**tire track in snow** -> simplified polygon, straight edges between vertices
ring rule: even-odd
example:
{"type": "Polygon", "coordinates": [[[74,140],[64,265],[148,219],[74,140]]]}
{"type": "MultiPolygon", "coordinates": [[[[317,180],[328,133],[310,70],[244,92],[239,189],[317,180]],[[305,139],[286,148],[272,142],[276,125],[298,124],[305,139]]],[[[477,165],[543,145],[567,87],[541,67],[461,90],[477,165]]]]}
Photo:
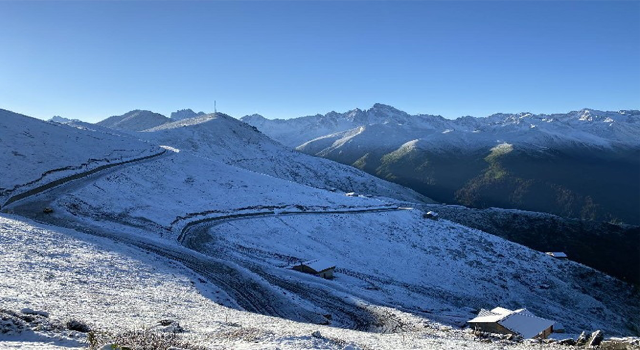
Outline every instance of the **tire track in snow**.
{"type": "Polygon", "coordinates": [[[165,150],[157,154],[115,164],[111,164],[82,173],[69,176],[12,197],[11,203],[17,202],[11,208],[12,213],[26,217],[41,223],[68,228],[92,235],[107,238],[145,250],[176,262],[200,275],[209,282],[225,291],[244,310],[265,315],[280,317],[297,321],[315,323],[320,323],[324,320],[320,314],[316,313],[295,305],[290,300],[279,293],[265,281],[248,270],[229,262],[205,255],[168,241],[164,243],[138,236],[131,236],[127,234],[122,234],[84,223],[75,221],[73,216],[58,217],[55,213],[49,214],[42,213],[42,209],[47,206],[61,196],[94,180],[90,175],[103,176],[115,170],[114,167],[139,162],[148,161],[167,153],[165,150]]]}
{"type": "MultiPolygon", "coordinates": [[[[379,312],[337,294],[329,286],[321,285],[311,286],[301,282],[280,277],[267,271],[260,265],[244,260],[227,256],[227,258],[259,275],[273,285],[286,290],[297,295],[301,298],[325,310],[330,310],[336,326],[371,332],[390,333],[403,330],[404,325],[401,320],[386,312],[379,312]]],[[[197,220],[186,225],[179,236],[177,241],[188,248],[208,255],[203,243],[210,237],[208,232],[211,227],[231,221],[257,219],[255,218],[306,215],[362,214],[398,211],[407,209],[396,207],[345,209],[314,211],[281,211],[277,213],[273,211],[253,213],[232,214],[216,217],[197,220]]]]}
{"type": "Polygon", "coordinates": [[[8,198],[0,208],[4,208],[12,203],[38,194],[53,188],[63,185],[72,181],[86,177],[105,170],[124,165],[143,161],[152,159],[166,154],[167,150],[166,149],[158,153],[147,156],[132,159],[125,161],[103,165],[88,171],[74,174],[50,182],[15,195],[8,198]]]}
{"type": "MultiPolygon", "coordinates": [[[[327,320],[321,315],[296,304],[288,297],[284,297],[278,290],[287,290],[309,301],[314,305],[333,312],[342,327],[368,331],[377,330],[392,331],[397,327],[388,327],[381,321],[381,317],[362,306],[327,292],[310,291],[308,287],[294,281],[288,281],[271,275],[260,267],[238,264],[199,253],[197,248],[185,243],[182,247],[130,236],[107,231],[99,227],[85,227],[74,225],[74,221],[48,214],[42,214],[41,210],[61,195],[83,185],[93,175],[103,176],[115,167],[151,160],[168,152],[164,150],[157,154],[101,166],[86,172],[71,175],[37,187],[11,197],[6,201],[3,208],[18,201],[24,202],[14,206],[14,212],[40,222],[73,229],[96,236],[104,237],[148,251],[181,264],[186,268],[205,278],[209,282],[221,288],[244,310],[265,315],[280,317],[296,321],[315,323],[322,323],[327,320]],[[72,182],[79,179],[87,179],[83,182],[72,182]],[[46,196],[35,197],[48,191],[46,196]]],[[[190,233],[226,221],[247,219],[268,216],[355,214],[375,213],[402,210],[396,207],[377,207],[375,208],[356,208],[326,209],[319,211],[279,211],[271,210],[266,212],[231,214],[219,217],[202,219],[187,224],[178,238],[182,244],[190,233]]]]}

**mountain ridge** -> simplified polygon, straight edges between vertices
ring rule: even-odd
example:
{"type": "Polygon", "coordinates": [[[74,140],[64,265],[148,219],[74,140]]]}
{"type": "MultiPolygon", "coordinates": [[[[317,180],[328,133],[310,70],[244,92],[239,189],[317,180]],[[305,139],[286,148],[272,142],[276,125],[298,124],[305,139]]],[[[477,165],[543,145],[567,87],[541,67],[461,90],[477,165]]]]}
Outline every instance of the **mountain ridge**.
{"type": "Polygon", "coordinates": [[[597,220],[618,220],[635,224],[640,223],[636,213],[640,210],[640,185],[637,180],[640,175],[640,110],[600,111],[586,108],[566,113],[544,114],[518,113],[514,114],[498,113],[483,118],[465,117],[449,120],[442,117],[422,114],[411,116],[388,105],[377,104],[370,109],[303,117],[289,120],[270,120],[254,116],[242,119],[278,141],[303,152],[354,166],[376,176],[405,185],[440,202],[483,208],[493,206],[547,212],[563,216],[597,220]],[[509,152],[492,155],[498,145],[508,146],[509,152]],[[614,179],[620,185],[603,179],[614,179]],[[629,204],[625,209],[619,202],[629,204]]]}
{"type": "Polygon", "coordinates": [[[170,119],[161,114],[145,110],[133,110],[121,115],[112,116],[96,123],[97,125],[111,128],[119,130],[136,131],[141,131],[147,129],[169,122],[170,119]]]}

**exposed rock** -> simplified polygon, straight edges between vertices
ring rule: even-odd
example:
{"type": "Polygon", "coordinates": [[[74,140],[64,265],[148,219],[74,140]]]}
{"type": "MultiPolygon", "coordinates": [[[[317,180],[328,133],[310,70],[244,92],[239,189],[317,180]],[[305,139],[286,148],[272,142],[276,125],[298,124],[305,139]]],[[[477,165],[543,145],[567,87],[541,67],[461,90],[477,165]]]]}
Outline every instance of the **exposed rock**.
{"type": "Polygon", "coordinates": [[[20,333],[27,328],[27,324],[21,319],[15,315],[9,312],[4,312],[4,310],[0,312],[0,334],[6,334],[11,335],[20,333]]]}
{"type": "Polygon", "coordinates": [[[71,320],[66,323],[66,327],[70,330],[74,330],[79,332],[86,333],[90,332],[91,330],[89,326],[83,322],[75,320],[71,320]]]}
{"type": "Polygon", "coordinates": [[[206,113],[202,112],[197,113],[190,109],[183,109],[172,113],[171,112],[170,119],[175,120],[181,120],[191,118],[198,116],[205,115],[205,114],[206,113]]]}
{"type": "Polygon", "coordinates": [[[587,339],[587,334],[584,330],[580,335],[576,341],[576,346],[583,346],[587,343],[588,337],[587,339]]]}
{"type": "Polygon", "coordinates": [[[37,315],[42,316],[47,318],[49,317],[49,313],[44,311],[34,310],[30,308],[23,308],[22,310],[21,308],[21,313],[29,315],[37,315]]]}
{"type": "Polygon", "coordinates": [[[156,326],[152,327],[152,329],[158,331],[166,333],[181,333],[185,332],[184,328],[180,326],[178,322],[174,320],[166,319],[162,319],[164,320],[160,320],[156,326]]]}
{"type": "Polygon", "coordinates": [[[576,340],[575,340],[572,338],[568,338],[561,340],[557,343],[561,345],[572,346],[576,345],[576,340]]]}
{"type": "Polygon", "coordinates": [[[604,338],[604,333],[600,330],[596,330],[596,331],[592,333],[587,342],[587,346],[594,347],[600,345],[604,338]]]}

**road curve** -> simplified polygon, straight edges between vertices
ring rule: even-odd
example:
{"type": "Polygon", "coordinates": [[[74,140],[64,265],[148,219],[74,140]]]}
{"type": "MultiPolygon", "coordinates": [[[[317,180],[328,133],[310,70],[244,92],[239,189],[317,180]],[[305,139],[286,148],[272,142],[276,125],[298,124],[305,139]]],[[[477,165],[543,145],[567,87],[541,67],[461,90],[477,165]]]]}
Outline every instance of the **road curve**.
{"type": "Polygon", "coordinates": [[[84,177],[113,168],[117,166],[120,166],[152,159],[166,154],[167,150],[165,149],[158,153],[147,156],[132,159],[125,161],[103,165],[88,171],[78,173],[61,178],[12,196],[7,199],[0,208],[3,208],[10,204],[19,200],[27,198],[53,188],[84,177]]]}
{"type": "MultiPolygon", "coordinates": [[[[343,328],[348,328],[362,331],[388,333],[402,331],[404,326],[402,321],[389,313],[367,307],[351,298],[346,299],[338,293],[329,285],[311,285],[295,279],[284,278],[267,270],[266,267],[249,260],[244,260],[232,255],[226,255],[223,259],[231,260],[265,279],[272,285],[292,293],[316,306],[328,311],[333,316],[331,324],[343,328]]],[[[202,243],[207,241],[209,236],[208,230],[212,227],[229,221],[242,220],[247,220],[271,216],[275,217],[301,215],[359,214],[363,215],[375,213],[397,211],[406,209],[395,207],[376,208],[344,209],[313,211],[268,212],[233,214],[198,220],[186,225],[178,238],[181,244],[190,249],[208,255],[208,249],[202,243]]]]}

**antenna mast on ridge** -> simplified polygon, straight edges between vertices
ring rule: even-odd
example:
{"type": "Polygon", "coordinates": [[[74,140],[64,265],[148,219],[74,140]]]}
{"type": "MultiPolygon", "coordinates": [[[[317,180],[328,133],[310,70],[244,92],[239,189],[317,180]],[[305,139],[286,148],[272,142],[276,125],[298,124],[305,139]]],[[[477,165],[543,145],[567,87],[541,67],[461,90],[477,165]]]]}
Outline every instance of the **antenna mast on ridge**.
{"type": "Polygon", "coordinates": [[[216,102],[214,99],[214,114],[217,114],[216,102]]]}

